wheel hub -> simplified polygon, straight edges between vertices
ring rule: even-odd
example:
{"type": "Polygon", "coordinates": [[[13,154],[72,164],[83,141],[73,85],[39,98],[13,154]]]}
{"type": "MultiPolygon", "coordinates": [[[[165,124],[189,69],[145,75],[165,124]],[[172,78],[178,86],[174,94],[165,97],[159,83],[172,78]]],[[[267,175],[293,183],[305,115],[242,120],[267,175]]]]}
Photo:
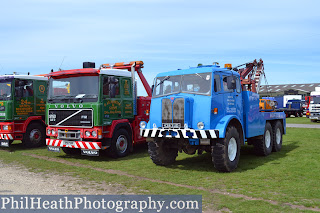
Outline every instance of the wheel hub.
{"type": "Polygon", "coordinates": [[[40,142],[41,138],[41,134],[40,130],[36,129],[33,129],[30,133],[30,140],[35,143],[36,143],[40,142]]]}
{"type": "Polygon", "coordinates": [[[269,148],[271,144],[271,135],[269,130],[267,130],[265,134],[265,144],[266,148],[269,148]]]}
{"type": "Polygon", "coordinates": [[[231,138],[229,141],[228,148],[228,156],[230,161],[232,161],[236,158],[237,150],[237,143],[235,138],[231,138]]]}
{"type": "Polygon", "coordinates": [[[116,145],[117,150],[121,153],[123,153],[127,150],[128,144],[127,138],[123,135],[121,135],[117,138],[116,145]]]}
{"type": "Polygon", "coordinates": [[[276,130],[276,143],[279,144],[281,143],[281,132],[279,128],[276,130]]]}

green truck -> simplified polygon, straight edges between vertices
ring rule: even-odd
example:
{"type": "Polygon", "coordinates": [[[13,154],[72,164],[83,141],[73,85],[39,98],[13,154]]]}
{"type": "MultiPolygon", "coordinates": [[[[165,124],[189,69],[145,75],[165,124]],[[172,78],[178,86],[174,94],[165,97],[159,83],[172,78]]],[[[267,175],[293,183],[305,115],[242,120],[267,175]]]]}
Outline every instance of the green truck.
{"type": "Polygon", "coordinates": [[[9,147],[14,140],[21,140],[25,147],[37,147],[45,144],[46,133],[45,116],[45,107],[47,96],[47,77],[27,75],[2,75],[0,78],[0,146],[5,147],[9,147]]]}
{"type": "Polygon", "coordinates": [[[151,96],[151,90],[149,85],[142,74],[143,61],[134,61],[129,63],[103,64],[96,70],[94,63],[84,63],[83,69],[65,70],[54,72],[48,74],[49,80],[47,108],[47,137],[46,143],[48,147],[48,151],[59,152],[61,148],[66,154],[80,154],[90,156],[98,156],[102,150],[106,150],[113,157],[123,157],[129,154],[134,144],[143,143],[147,141],[139,134],[140,129],[139,124],[142,121],[148,121],[151,96]],[[150,97],[137,97],[136,84],[134,75],[137,72],[149,96],[150,97]]]}

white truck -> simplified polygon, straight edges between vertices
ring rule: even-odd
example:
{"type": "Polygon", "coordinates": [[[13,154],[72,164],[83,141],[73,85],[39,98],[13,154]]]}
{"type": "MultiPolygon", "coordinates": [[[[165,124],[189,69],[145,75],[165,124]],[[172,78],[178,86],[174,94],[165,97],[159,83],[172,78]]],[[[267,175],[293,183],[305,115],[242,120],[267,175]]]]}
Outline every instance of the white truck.
{"type": "Polygon", "coordinates": [[[320,120],[320,87],[315,87],[315,91],[311,92],[310,96],[311,96],[310,102],[309,109],[310,114],[309,117],[312,122],[318,122],[316,121],[320,120]]]}

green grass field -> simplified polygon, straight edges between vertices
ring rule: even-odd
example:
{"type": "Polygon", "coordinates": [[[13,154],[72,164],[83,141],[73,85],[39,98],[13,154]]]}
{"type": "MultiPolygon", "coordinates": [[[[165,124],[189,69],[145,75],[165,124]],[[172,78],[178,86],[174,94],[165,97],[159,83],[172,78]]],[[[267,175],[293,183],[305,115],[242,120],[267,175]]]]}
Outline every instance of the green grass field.
{"type": "Polygon", "coordinates": [[[286,122],[292,124],[314,124],[319,125],[320,123],[320,122],[310,122],[312,121],[308,118],[304,117],[288,117],[290,118],[286,118],[286,122]]]}
{"type": "Polygon", "coordinates": [[[67,156],[63,153],[56,153],[48,152],[46,148],[24,150],[21,144],[13,144],[10,152],[0,151],[0,160],[9,163],[21,164],[36,172],[57,172],[75,176],[88,180],[110,183],[117,183],[127,187],[129,191],[139,194],[202,194],[205,209],[217,210],[228,210],[236,212],[309,212],[308,207],[320,211],[320,140],[319,136],[320,130],[314,129],[306,129],[288,128],[287,133],[284,137],[283,147],[281,151],[265,157],[255,156],[251,146],[242,147],[239,167],[233,173],[220,173],[215,170],[211,162],[210,154],[196,155],[191,156],[179,153],[176,164],[166,167],[155,166],[150,159],[145,146],[136,147],[135,151],[130,156],[119,159],[114,159],[102,156],[98,157],[67,156]],[[111,170],[122,171],[115,174],[106,173],[105,170],[111,170]],[[45,156],[49,159],[40,159],[36,156],[45,156]],[[51,162],[56,159],[61,162],[51,162]]]}

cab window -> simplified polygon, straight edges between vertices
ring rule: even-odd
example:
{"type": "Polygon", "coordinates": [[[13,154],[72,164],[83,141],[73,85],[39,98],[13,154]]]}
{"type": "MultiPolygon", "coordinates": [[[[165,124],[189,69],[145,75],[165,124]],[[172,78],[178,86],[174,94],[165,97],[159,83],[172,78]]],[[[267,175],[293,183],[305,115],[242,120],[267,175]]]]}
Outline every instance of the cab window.
{"type": "Polygon", "coordinates": [[[214,91],[217,92],[221,91],[221,86],[220,75],[214,75],[214,91]]]}
{"type": "Polygon", "coordinates": [[[33,81],[31,80],[18,80],[18,78],[15,82],[15,96],[18,97],[22,98],[23,97],[28,97],[33,96],[33,81]]]}
{"type": "Polygon", "coordinates": [[[115,96],[119,96],[120,94],[120,85],[119,85],[120,83],[119,78],[110,77],[109,75],[109,77],[105,77],[103,80],[103,95],[106,96],[110,96],[111,87],[114,86],[115,88],[115,96]]]}

